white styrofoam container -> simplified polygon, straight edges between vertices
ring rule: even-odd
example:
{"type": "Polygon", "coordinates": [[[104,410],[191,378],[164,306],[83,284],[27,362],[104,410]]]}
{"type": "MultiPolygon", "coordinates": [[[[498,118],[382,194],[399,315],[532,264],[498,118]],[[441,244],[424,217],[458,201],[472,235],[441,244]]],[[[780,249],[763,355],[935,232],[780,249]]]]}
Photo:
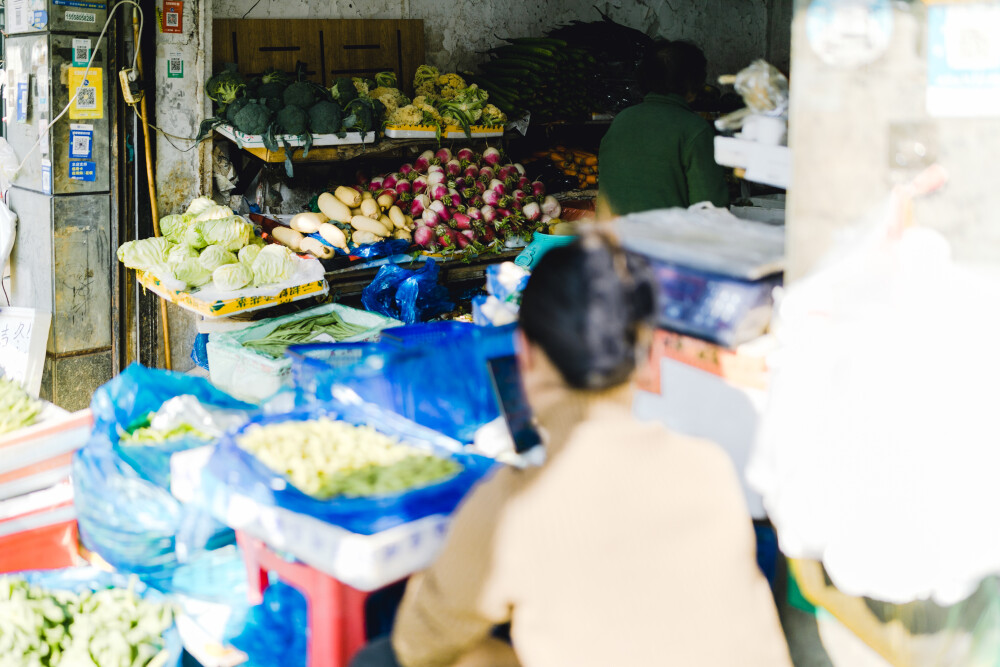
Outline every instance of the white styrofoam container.
{"type": "MultiPolygon", "coordinates": [[[[360,132],[349,132],[342,138],[332,134],[312,134],[313,141],[312,147],[317,147],[343,145],[350,145],[374,143],[376,138],[375,132],[371,131],[362,136],[360,132]]],[[[245,148],[265,148],[262,135],[251,135],[240,132],[230,125],[220,125],[215,128],[216,132],[229,139],[241,144],[245,148]]],[[[277,135],[278,147],[283,148],[285,140],[293,147],[303,147],[304,143],[297,135],[277,135]]]]}
{"type": "Polygon", "coordinates": [[[402,325],[401,322],[373,313],[336,304],[327,304],[281,317],[265,320],[240,330],[210,334],[207,349],[210,377],[214,385],[240,399],[256,402],[267,398],[290,383],[291,360],[287,358],[274,359],[242,346],[244,342],[263,338],[280,325],[318,315],[336,312],[348,323],[364,326],[368,330],[343,342],[354,342],[376,340],[382,329],[402,325]]]}
{"type": "MultiPolygon", "coordinates": [[[[501,127],[491,128],[480,126],[471,126],[472,137],[468,136],[461,127],[450,126],[441,129],[440,138],[455,139],[469,139],[502,137],[505,129],[501,127]]],[[[389,138],[400,139],[435,139],[437,135],[436,130],[430,126],[386,126],[384,135],[389,138]]]]}

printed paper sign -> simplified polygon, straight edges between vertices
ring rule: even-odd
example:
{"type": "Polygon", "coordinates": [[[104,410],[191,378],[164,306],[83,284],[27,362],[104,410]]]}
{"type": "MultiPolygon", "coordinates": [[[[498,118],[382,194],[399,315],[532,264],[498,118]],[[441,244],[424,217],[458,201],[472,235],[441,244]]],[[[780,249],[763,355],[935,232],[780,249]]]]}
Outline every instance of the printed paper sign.
{"type": "Polygon", "coordinates": [[[86,68],[70,68],[69,85],[70,94],[73,95],[79,88],[79,92],[72,101],[69,114],[70,119],[103,119],[103,69],[91,67],[85,81],[84,76],[86,68]]]}
{"type": "Polygon", "coordinates": [[[97,22],[96,14],[90,12],[70,11],[66,11],[64,15],[66,21],[71,22],[85,23],[92,24],[96,24],[97,22]]]}
{"type": "Polygon", "coordinates": [[[41,112],[47,112],[49,108],[49,72],[44,68],[40,68],[37,72],[35,79],[35,88],[36,108],[41,112]]]}
{"type": "Polygon", "coordinates": [[[45,352],[52,315],[27,308],[0,307],[0,370],[4,376],[19,383],[30,393],[37,396],[40,389],[45,352]]]}
{"type": "Polygon", "coordinates": [[[181,53],[177,52],[168,54],[167,65],[167,74],[168,78],[183,78],[184,66],[183,58],[181,53]]]}
{"type": "Polygon", "coordinates": [[[41,170],[42,188],[43,194],[47,195],[52,193],[52,175],[51,160],[41,160],[41,170]]]}
{"type": "Polygon", "coordinates": [[[162,33],[180,34],[183,30],[183,0],[164,0],[162,14],[162,33]]]}
{"type": "Polygon", "coordinates": [[[72,67],[86,67],[91,57],[91,43],[90,39],[73,38],[72,43],[72,67]]]}
{"type": "Polygon", "coordinates": [[[91,160],[93,152],[93,126],[85,124],[70,124],[70,159],[91,160]]]}
{"type": "Polygon", "coordinates": [[[43,115],[39,119],[38,131],[39,133],[39,149],[42,156],[48,155],[50,150],[48,120],[47,116],[43,115]]]}
{"type": "Polygon", "coordinates": [[[96,163],[91,161],[79,160],[69,160],[69,179],[91,182],[96,181],[96,163]]]}
{"type": "Polygon", "coordinates": [[[79,8],[95,9],[102,10],[106,8],[106,3],[87,0],[53,0],[53,4],[61,6],[65,6],[79,8]]]}
{"type": "Polygon", "coordinates": [[[995,37],[1000,27],[1000,7],[989,4],[950,4],[946,5],[933,5],[928,8],[928,89],[927,106],[929,114],[936,117],[1000,117],[1000,44],[995,37]]]}
{"type": "Polygon", "coordinates": [[[16,120],[20,123],[28,123],[30,89],[29,85],[30,75],[26,73],[18,75],[16,98],[16,120]]]}

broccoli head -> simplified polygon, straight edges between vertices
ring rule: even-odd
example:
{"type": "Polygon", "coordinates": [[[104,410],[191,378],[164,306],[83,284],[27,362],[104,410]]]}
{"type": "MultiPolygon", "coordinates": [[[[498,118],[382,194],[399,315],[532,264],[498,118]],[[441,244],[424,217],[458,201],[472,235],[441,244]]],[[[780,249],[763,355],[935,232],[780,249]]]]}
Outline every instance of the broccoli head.
{"type": "Polygon", "coordinates": [[[318,134],[335,134],[341,131],[342,121],[342,110],[336,103],[327,101],[320,101],[313,105],[309,110],[309,126],[312,132],[318,134]]]}
{"type": "Polygon", "coordinates": [[[282,109],[285,105],[283,99],[280,97],[272,97],[266,99],[264,103],[272,112],[276,113],[282,109]]]}
{"type": "Polygon", "coordinates": [[[330,90],[332,98],[344,106],[348,104],[358,97],[358,93],[351,78],[343,77],[336,80],[330,90]]]}
{"type": "Polygon", "coordinates": [[[286,106],[297,106],[304,110],[311,108],[316,103],[316,97],[313,84],[306,81],[299,81],[289,85],[284,91],[283,95],[283,99],[286,106]]]}
{"type": "Polygon", "coordinates": [[[396,73],[392,71],[383,71],[385,72],[380,72],[375,75],[375,82],[377,87],[392,88],[398,88],[396,73]]]}
{"type": "Polygon", "coordinates": [[[227,65],[226,69],[212,76],[207,82],[205,87],[208,97],[221,105],[229,105],[246,90],[246,82],[233,65],[227,65]]]}
{"type": "Polygon", "coordinates": [[[265,133],[271,120],[272,114],[271,110],[264,105],[257,102],[251,101],[246,104],[235,114],[232,122],[237,130],[246,134],[255,135],[260,135],[265,133]]]}
{"type": "Polygon", "coordinates": [[[297,135],[309,134],[309,115],[303,108],[293,105],[288,105],[279,111],[276,117],[276,121],[278,132],[282,134],[297,135]]]}
{"type": "Polygon", "coordinates": [[[278,70],[273,70],[264,73],[261,77],[262,84],[269,84],[273,83],[286,84],[288,83],[288,76],[285,72],[278,70]]]}
{"type": "Polygon", "coordinates": [[[284,91],[288,86],[287,82],[277,81],[270,82],[264,82],[257,88],[256,96],[262,98],[275,98],[279,99],[283,98],[284,91]]]}
{"type": "Polygon", "coordinates": [[[237,99],[226,107],[225,114],[226,120],[231,124],[235,124],[235,117],[240,110],[249,103],[250,99],[241,97],[237,99]]]}
{"type": "Polygon", "coordinates": [[[371,100],[366,98],[357,98],[345,107],[345,112],[347,116],[342,123],[345,130],[366,133],[374,129],[376,121],[376,112],[373,104],[371,100]]]}

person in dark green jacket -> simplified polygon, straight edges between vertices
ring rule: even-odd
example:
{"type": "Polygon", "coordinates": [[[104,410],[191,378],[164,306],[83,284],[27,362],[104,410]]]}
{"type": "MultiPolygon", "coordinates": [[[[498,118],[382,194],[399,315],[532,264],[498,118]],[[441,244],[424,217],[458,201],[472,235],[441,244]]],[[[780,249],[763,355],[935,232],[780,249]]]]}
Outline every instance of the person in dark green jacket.
{"type": "Polygon", "coordinates": [[[659,42],[648,51],[639,68],[639,83],[646,93],[644,101],[619,113],[601,143],[599,156],[600,182],[599,212],[606,217],[662,208],[685,207],[707,201],[719,207],[728,207],[729,199],[724,170],[714,160],[714,130],[709,123],[693,111],[689,105],[706,79],[707,62],[702,50],[687,41],[659,42]]]}

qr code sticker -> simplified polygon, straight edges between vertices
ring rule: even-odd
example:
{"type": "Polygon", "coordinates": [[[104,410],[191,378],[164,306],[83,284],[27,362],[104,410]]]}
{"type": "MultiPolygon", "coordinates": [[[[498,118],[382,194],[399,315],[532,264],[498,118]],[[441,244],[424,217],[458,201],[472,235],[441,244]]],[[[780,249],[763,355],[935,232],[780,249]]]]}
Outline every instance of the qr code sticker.
{"type": "Polygon", "coordinates": [[[97,103],[96,88],[90,87],[82,87],[79,91],[77,99],[77,108],[85,110],[95,110],[97,107],[97,103]]]}
{"type": "Polygon", "coordinates": [[[181,58],[177,57],[171,57],[168,62],[168,72],[171,74],[179,74],[183,72],[183,62],[181,58]]]}
{"type": "Polygon", "coordinates": [[[23,21],[22,14],[22,9],[19,7],[15,8],[13,25],[18,28],[21,27],[23,21]]]}
{"type": "Polygon", "coordinates": [[[76,44],[74,47],[73,61],[79,63],[87,63],[90,57],[90,49],[89,44],[76,44]]]}
{"type": "Polygon", "coordinates": [[[74,135],[72,143],[71,152],[71,156],[90,156],[90,138],[85,135],[74,135]]]}
{"type": "Polygon", "coordinates": [[[177,12],[166,12],[166,27],[178,27],[180,24],[180,14],[177,12]]]}

